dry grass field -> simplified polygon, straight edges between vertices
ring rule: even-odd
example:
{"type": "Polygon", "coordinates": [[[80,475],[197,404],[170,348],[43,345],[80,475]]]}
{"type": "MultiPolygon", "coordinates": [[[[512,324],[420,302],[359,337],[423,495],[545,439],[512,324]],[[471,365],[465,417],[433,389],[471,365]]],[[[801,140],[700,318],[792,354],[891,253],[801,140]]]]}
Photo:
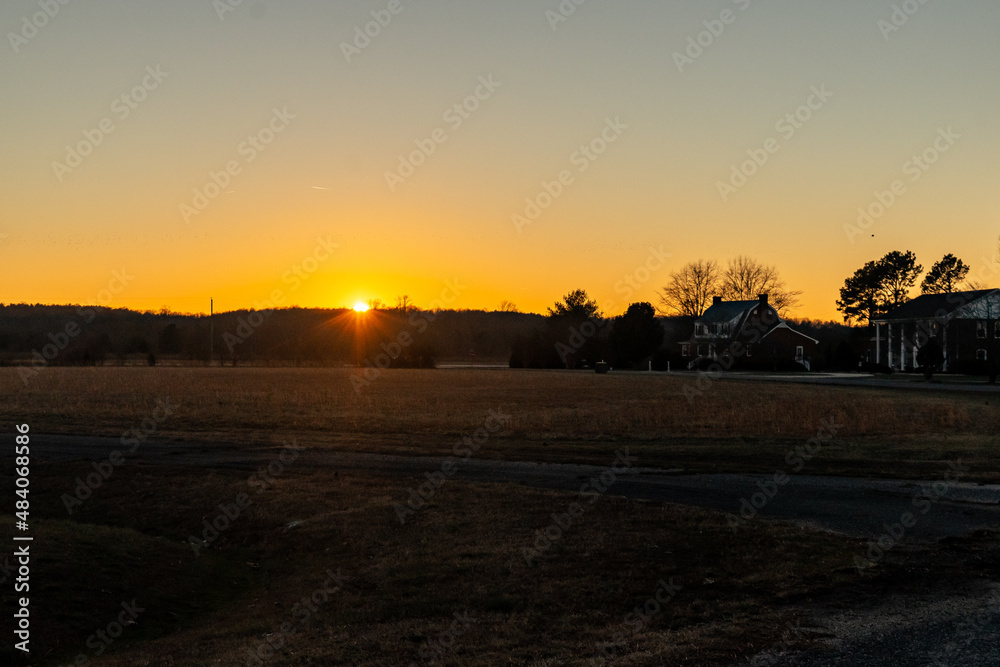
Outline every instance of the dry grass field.
{"type": "MultiPolygon", "coordinates": [[[[567,665],[729,665],[784,642],[807,647],[816,634],[787,628],[798,620],[794,605],[831,596],[877,596],[888,587],[931,586],[993,566],[976,545],[966,561],[950,552],[940,559],[900,550],[861,575],[852,566],[861,543],[841,536],[765,521],[753,521],[734,535],[722,513],[602,496],[531,565],[522,553],[579,495],[503,484],[447,483],[403,525],[395,514],[415,480],[289,468],[197,555],[187,541],[249,485],[246,471],[154,467],[130,458],[70,517],[59,498],[92,469],[89,461],[32,463],[33,597],[35,665],[69,665],[81,654],[94,665],[567,665]],[[99,658],[92,639],[134,598],[143,613],[99,658]],[[661,581],[677,585],[672,597],[648,617],[634,613],[656,595],[661,581]],[[338,570],[346,580],[329,583],[338,570]]],[[[912,476],[941,470],[938,462],[963,457],[978,479],[996,479],[998,418],[989,397],[720,381],[691,403],[683,396],[692,376],[460,370],[387,372],[356,394],[347,369],[51,368],[24,387],[12,369],[0,369],[0,422],[31,424],[33,432],[118,436],[151,417],[159,400],[177,404],[152,437],[201,440],[223,447],[297,440],[306,446],[411,454],[448,452],[457,438],[482,426],[491,409],[511,415],[504,431],[492,437],[478,455],[493,458],[607,463],[623,443],[640,456],[638,465],[708,470],[775,470],[788,450],[812,437],[825,419],[841,425],[838,436],[809,467],[811,473],[912,476]]],[[[12,489],[9,468],[3,469],[0,484],[12,489]]],[[[11,588],[3,586],[2,602],[10,606],[11,588]]],[[[14,523],[6,505],[2,525],[14,523]]]]}
{"type": "Polygon", "coordinates": [[[115,619],[123,600],[145,609],[137,621],[96,665],[254,665],[245,652],[280,634],[281,624],[292,623],[295,632],[267,665],[409,665],[584,664],[657,665],[722,665],[780,642],[792,617],[780,607],[859,580],[850,562],[859,545],[837,536],[759,522],[734,535],[720,513],[604,497],[539,560],[529,567],[521,551],[577,495],[490,484],[449,484],[405,526],[397,521],[392,505],[406,498],[408,481],[302,472],[289,475],[259,497],[212,546],[196,556],[185,540],[224,502],[246,489],[246,473],[126,468],[69,519],[58,499],[70,480],[89,471],[86,464],[38,464],[33,471],[35,552],[44,555],[33,568],[35,645],[47,649],[35,665],[69,664],[80,653],[95,658],[86,638],[115,619]],[[349,578],[305,619],[293,607],[321,587],[330,569],[349,578]],[[633,610],[654,596],[662,580],[680,587],[671,600],[641,625],[633,610]],[[431,659],[432,644],[466,610],[475,622],[449,649],[431,659]]]}
{"type": "Polygon", "coordinates": [[[698,387],[695,376],[494,370],[387,371],[356,392],[350,369],[127,368],[48,368],[24,387],[14,369],[0,369],[0,422],[30,424],[38,432],[118,436],[150,417],[159,401],[169,399],[179,407],[157,427],[156,437],[237,443],[275,443],[294,438],[302,444],[357,451],[409,454],[449,452],[456,438],[480,428],[492,409],[511,415],[506,427],[477,455],[488,458],[603,464],[618,445],[626,442],[641,454],[640,465],[703,471],[771,472],[784,466],[787,452],[817,434],[824,421],[839,424],[836,440],[803,472],[863,476],[918,477],[936,474],[942,463],[960,458],[972,466],[971,480],[1000,481],[1000,398],[950,392],[932,393],[723,380],[713,383],[691,401],[684,394],[698,387]]]}

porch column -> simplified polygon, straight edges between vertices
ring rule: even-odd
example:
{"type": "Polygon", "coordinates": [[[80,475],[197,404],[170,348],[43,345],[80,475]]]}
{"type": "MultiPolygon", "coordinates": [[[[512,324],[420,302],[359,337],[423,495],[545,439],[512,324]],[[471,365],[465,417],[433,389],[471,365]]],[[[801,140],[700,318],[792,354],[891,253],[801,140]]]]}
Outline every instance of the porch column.
{"type": "Polygon", "coordinates": [[[949,363],[950,357],[948,349],[948,325],[951,323],[946,319],[942,324],[943,346],[944,360],[942,368],[943,372],[949,372],[949,363]]]}
{"type": "Polygon", "coordinates": [[[887,366],[892,368],[892,325],[890,321],[887,325],[887,366]]]}
{"type": "Polygon", "coordinates": [[[899,343],[900,347],[899,364],[899,368],[901,371],[905,369],[907,357],[905,348],[906,342],[906,338],[905,323],[899,323],[899,336],[900,340],[899,343]]]}
{"type": "Polygon", "coordinates": [[[876,355],[875,364],[877,365],[881,363],[880,345],[881,337],[880,327],[880,323],[876,323],[875,327],[876,331],[876,355]]]}

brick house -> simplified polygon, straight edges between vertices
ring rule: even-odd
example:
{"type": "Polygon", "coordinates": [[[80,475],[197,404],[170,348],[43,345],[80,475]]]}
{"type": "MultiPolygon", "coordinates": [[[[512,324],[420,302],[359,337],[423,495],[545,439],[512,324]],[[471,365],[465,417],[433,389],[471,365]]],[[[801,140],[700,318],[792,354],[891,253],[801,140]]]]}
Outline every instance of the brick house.
{"type": "Polygon", "coordinates": [[[942,370],[946,372],[982,372],[1000,351],[1000,290],[988,289],[947,294],[929,294],[920,296],[873,320],[874,334],[868,355],[869,361],[900,371],[913,370],[918,367],[916,359],[917,351],[930,339],[935,339],[941,347],[945,358],[942,370]]]}
{"type": "Polygon", "coordinates": [[[690,340],[680,343],[682,356],[691,368],[709,359],[719,362],[723,369],[739,368],[779,369],[810,368],[812,358],[816,353],[818,341],[789,327],[768,302],[768,295],[760,295],[757,300],[739,301],[723,301],[721,297],[714,297],[712,305],[695,322],[694,333],[690,340]]]}

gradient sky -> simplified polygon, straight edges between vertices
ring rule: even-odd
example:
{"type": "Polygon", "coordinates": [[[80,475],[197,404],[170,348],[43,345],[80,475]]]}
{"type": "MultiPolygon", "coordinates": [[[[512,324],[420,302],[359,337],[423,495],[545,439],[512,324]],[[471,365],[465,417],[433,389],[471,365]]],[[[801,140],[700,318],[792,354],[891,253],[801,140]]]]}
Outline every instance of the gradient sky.
{"type": "Polygon", "coordinates": [[[68,0],[28,39],[12,39],[40,9],[38,1],[10,0],[0,5],[2,107],[0,124],[0,302],[94,303],[110,283],[116,292],[108,305],[193,312],[248,307],[279,290],[287,303],[328,308],[406,293],[426,308],[457,280],[460,295],[445,306],[494,309],[503,298],[536,313],[573,288],[586,288],[612,316],[630,301],[653,300],[670,272],[690,260],[747,254],[778,266],[791,288],[803,291],[799,317],[839,319],[834,303],[844,279],[865,262],[894,249],[915,251],[926,268],[949,251],[980,269],[992,255],[1000,224],[996,193],[1000,147],[1000,4],[996,0],[908,1],[906,23],[890,34],[878,22],[892,20],[894,2],[878,0],[728,0],[677,2],[586,0],[564,22],[552,23],[560,0],[400,0],[401,11],[349,63],[342,46],[391,1],[247,0],[221,13],[227,1],[68,0]],[[719,194],[718,183],[771,137],[779,149],[727,202],[719,194]],[[391,190],[384,175],[439,127],[447,137],[411,176],[391,190]],[[850,241],[844,229],[898,178],[907,190],[865,233],[850,241]],[[519,231],[511,220],[565,169],[573,181],[537,219],[519,231]],[[233,160],[241,170],[205,209],[185,221],[180,209],[233,160]],[[903,166],[947,129],[960,136],[916,182],[903,166]],[[775,125],[823,86],[833,95],[789,137],[775,125]],[[628,126],[583,173],[578,148],[599,137],[610,118],[628,126]],[[53,166],[104,122],[113,127],[72,172],[58,174],[53,166]],[[276,108],[295,116],[251,162],[241,144],[271,123],[276,108]],[[501,85],[455,128],[444,113],[476,91],[481,76],[501,85]],[[693,61],[680,70],[674,57],[726,10],[729,21],[693,61]],[[672,256],[630,296],[622,285],[660,248],[672,256]],[[299,277],[289,271],[313,255],[320,237],[340,245],[330,257],[299,277]],[[115,102],[145,79],[156,86],[132,109],[115,102]],[[111,280],[123,267],[130,276],[124,288],[111,280]],[[146,72],[157,67],[168,75],[157,84],[146,72]]]}

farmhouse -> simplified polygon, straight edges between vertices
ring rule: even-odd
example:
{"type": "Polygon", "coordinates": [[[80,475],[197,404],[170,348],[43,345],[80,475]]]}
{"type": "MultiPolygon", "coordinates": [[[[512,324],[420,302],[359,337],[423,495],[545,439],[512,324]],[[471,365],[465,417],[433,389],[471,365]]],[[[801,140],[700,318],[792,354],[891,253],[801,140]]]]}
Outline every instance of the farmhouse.
{"type": "Polygon", "coordinates": [[[918,367],[916,356],[919,348],[932,339],[937,341],[944,354],[943,372],[981,372],[991,357],[1000,352],[1000,289],[987,289],[946,294],[929,294],[918,297],[871,321],[875,328],[872,347],[869,351],[869,360],[898,371],[912,370],[918,367]]]}
{"type": "Polygon", "coordinates": [[[817,349],[818,341],[789,327],[769,303],[765,293],[756,300],[740,301],[723,301],[721,297],[714,297],[713,303],[695,323],[694,333],[689,341],[681,343],[681,356],[693,367],[704,360],[715,360],[724,368],[736,367],[770,369],[810,368],[811,360],[817,349]]]}

